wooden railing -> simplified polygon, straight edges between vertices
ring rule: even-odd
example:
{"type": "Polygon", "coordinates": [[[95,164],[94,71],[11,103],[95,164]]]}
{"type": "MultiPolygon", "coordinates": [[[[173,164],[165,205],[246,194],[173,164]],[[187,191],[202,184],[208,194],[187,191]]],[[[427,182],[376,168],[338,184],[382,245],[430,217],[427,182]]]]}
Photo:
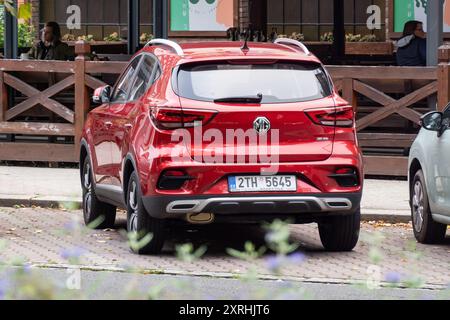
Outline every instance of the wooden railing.
{"type": "Polygon", "coordinates": [[[5,134],[9,136],[8,142],[0,142],[0,160],[58,162],[77,162],[80,137],[85,118],[90,106],[90,96],[92,90],[105,84],[98,76],[103,76],[107,74],[117,75],[121,73],[126,64],[125,62],[94,62],[86,60],[86,54],[90,52],[90,46],[85,43],[77,43],[76,48],[77,57],[75,61],[42,61],[0,60],[0,135],[5,134]],[[58,143],[56,137],[64,137],[63,143],[58,143]],[[35,137],[46,137],[47,142],[41,138],[37,144],[35,137]],[[46,89],[40,90],[35,87],[42,84],[46,89]]]}
{"type": "MultiPolygon", "coordinates": [[[[76,45],[77,58],[74,62],[0,60],[0,135],[8,135],[9,141],[0,142],[0,160],[38,161],[53,162],[77,162],[80,136],[86,115],[90,107],[90,98],[93,89],[103,85],[107,82],[111,84],[126,66],[126,62],[111,62],[89,61],[86,56],[90,51],[90,45],[81,42],[76,45]],[[48,79],[47,83],[40,91],[39,86],[31,85],[35,78],[48,79]],[[45,137],[45,141],[24,140],[22,136],[33,137],[45,137]],[[61,143],[59,137],[64,137],[61,143]],[[39,120],[44,113],[46,116],[39,120]]],[[[361,146],[366,152],[366,173],[380,175],[405,175],[407,163],[407,150],[411,145],[419,129],[418,125],[421,115],[430,110],[427,99],[438,94],[438,108],[442,109],[450,99],[450,48],[442,47],[439,52],[440,62],[439,67],[405,67],[331,66],[327,67],[337,87],[345,98],[353,105],[357,114],[357,129],[361,146]],[[389,149],[405,150],[405,154],[389,154],[389,149]]]]}

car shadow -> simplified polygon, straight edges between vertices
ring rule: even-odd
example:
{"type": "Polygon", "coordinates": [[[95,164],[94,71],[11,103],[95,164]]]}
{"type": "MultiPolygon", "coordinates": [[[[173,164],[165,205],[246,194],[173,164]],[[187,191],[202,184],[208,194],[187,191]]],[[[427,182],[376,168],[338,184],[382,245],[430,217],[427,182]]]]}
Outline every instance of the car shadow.
{"type": "MultiPolygon", "coordinates": [[[[210,225],[199,225],[195,226],[189,225],[177,225],[169,227],[165,245],[162,255],[175,255],[177,245],[192,243],[196,249],[202,246],[207,246],[207,256],[224,256],[229,248],[244,252],[246,242],[251,242],[257,249],[263,246],[267,247],[266,238],[267,232],[262,226],[258,225],[226,224],[212,224],[210,225]]],[[[298,231],[291,233],[291,243],[296,243],[300,246],[297,251],[304,252],[325,252],[320,242],[318,230],[312,230],[312,227],[305,225],[299,228],[308,232],[298,231]]],[[[116,223],[116,229],[126,229],[126,221],[122,219],[118,219],[116,223]]],[[[266,253],[270,255],[271,251],[268,249],[266,253]]]]}

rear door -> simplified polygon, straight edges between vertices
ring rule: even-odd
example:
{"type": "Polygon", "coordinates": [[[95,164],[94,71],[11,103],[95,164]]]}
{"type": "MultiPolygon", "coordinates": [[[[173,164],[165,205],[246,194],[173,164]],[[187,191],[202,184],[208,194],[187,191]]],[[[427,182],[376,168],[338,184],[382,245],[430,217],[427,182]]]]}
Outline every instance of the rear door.
{"type": "Polygon", "coordinates": [[[135,119],[139,112],[142,98],[147,92],[153,83],[159,68],[157,62],[157,58],[150,54],[144,53],[136,69],[134,78],[130,80],[130,87],[128,91],[128,96],[122,104],[112,107],[110,113],[113,125],[112,130],[113,137],[112,152],[113,183],[117,186],[122,186],[121,176],[121,172],[123,160],[129,150],[129,135],[134,125],[135,119]]]}
{"type": "Polygon", "coordinates": [[[132,82],[134,78],[136,70],[142,56],[136,56],[130,63],[117,82],[112,93],[108,110],[103,119],[105,130],[105,140],[108,141],[108,150],[103,151],[107,158],[105,156],[106,174],[104,183],[110,185],[114,185],[118,186],[114,178],[116,170],[118,170],[116,162],[112,155],[115,153],[117,142],[117,137],[115,131],[118,127],[116,121],[117,119],[115,115],[122,112],[126,105],[132,82]]]}
{"type": "Polygon", "coordinates": [[[190,130],[195,133],[189,149],[193,158],[207,163],[212,162],[241,163],[245,158],[245,163],[290,162],[320,161],[328,158],[332,153],[335,128],[332,122],[325,126],[314,122],[317,110],[323,109],[335,112],[335,104],[328,79],[322,67],[317,64],[300,64],[287,62],[253,64],[228,63],[182,66],[178,72],[177,88],[184,114],[188,117],[191,109],[196,110],[201,109],[216,112],[212,120],[203,127],[201,134],[199,128],[190,130]],[[258,102],[258,96],[262,94],[262,100],[258,102]]]}

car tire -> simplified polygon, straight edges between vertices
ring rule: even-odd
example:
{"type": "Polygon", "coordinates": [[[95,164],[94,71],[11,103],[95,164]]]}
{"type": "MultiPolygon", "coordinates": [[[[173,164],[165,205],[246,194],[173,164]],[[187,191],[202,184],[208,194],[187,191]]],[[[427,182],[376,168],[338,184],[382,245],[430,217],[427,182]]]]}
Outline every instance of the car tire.
{"type": "Polygon", "coordinates": [[[319,223],[319,230],[320,238],[325,250],[335,252],[344,252],[353,250],[357,243],[359,238],[361,217],[360,208],[355,213],[348,215],[338,215],[329,217],[319,223]]]}
{"type": "Polygon", "coordinates": [[[442,243],[445,238],[447,227],[447,225],[441,224],[433,220],[430,208],[428,195],[424,175],[422,170],[418,170],[413,179],[411,193],[410,191],[411,211],[411,216],[413,227],[414,235],[419,243],[428,244],[442,243]]]}
{"type": "Polygon", "coordinates": [[[127,228],[128,232],[135,235],[135,241],[139,242],[148,235],[151,234],[151,240],[146,243],[145,242],[137,248],[132,246],[131,247],[132,251],[138,254],[159,254],[163,247],[165,239],[165,221],[163,220],[154,218],[149,215],[144,206],[142,200],[142,195],[138,178],[135,172],[133,172],[130,177],[127,192],[127,228]]]}
{"type": "Polygon", "coordinates": [[[89,157],[86,157],[83,163],[83,168],[81,177],[83,202],[83,215],[86,226],[96,229],[106,229],[114,227],[116,215],[116,207],[107,203],[100,201],[97,197],[95,190],[93,179],[93,174],[89,157]]]}

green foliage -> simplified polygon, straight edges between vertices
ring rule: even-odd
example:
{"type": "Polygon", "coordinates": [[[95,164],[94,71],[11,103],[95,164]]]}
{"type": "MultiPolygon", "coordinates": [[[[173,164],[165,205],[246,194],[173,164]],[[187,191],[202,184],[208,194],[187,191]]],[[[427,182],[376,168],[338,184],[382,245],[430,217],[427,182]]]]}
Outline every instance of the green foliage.
{"type": "MultiPolygon", "coordinates": [[[[20,48],[29,47],[31,47],[35,38],[35,31],[33,27],[26,22],[20,22],[18,25],[18,44],[20,48]]],[[[3,47],[4,45],[4,18],[5,18],[4,14],[5,14],[3,5],[0,8],[0,46],[3,47]]]]}
{"type": "Polygon", "coordinates": [[[118,33],[116,32],[113,33],[108,36],[104,38],[104,41],[114,42],[116,41],[120,41],[122,40],[118,33]]]}
{"type": "Polygon", "coordinates": [[[266,251],[266,247],[261,247],[257,250],[256,247],[253,243],[249,241],[245,243],[244,250],[242,252],[235,249],[229,248],[228,247],[227,252],[230,256],[243,260],[248,261],[252,261],[257,259],[263,256],[266,251]]]}
{"type": "Polygon", "coordinates": [[[188,244],[178,245],[176,247],[176,255],[177,257],[180,261],[187,262],[191,263],[199,259],[205,254],[207,250],[207,246],[202,246],[195,250],[193,244],[189,243],[188,244]]]}
{"type": "Polygon", "coordinates": [[[298,244],[290,244],[290,233],[289,226],[288,222],[284,222],[280,220],[275,220],[272,224],[266,225],[265,228],[268,231],[266,235],[266,241],[270,249],[280,255],[287,255],[297,250],[299,246],[298,244]]]}
{"type": "Polygon", "coordinates": [[[328,32],[324,34],[323,34],[320,39],[320,41],[325,42],[333,42],[334,40],[334,36],[332,32],[328,32]]]}

